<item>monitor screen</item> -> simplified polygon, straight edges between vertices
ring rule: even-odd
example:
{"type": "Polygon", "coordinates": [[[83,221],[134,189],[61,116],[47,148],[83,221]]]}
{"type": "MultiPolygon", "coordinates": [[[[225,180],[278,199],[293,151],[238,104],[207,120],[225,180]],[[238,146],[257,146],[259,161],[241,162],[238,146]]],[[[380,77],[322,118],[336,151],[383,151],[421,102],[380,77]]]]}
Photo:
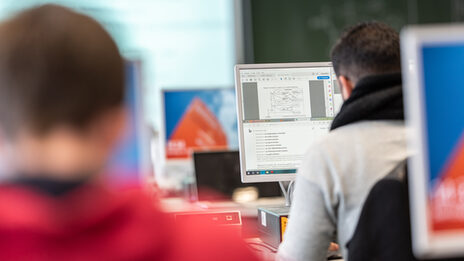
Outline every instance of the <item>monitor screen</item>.
{"type": "Polygon", "coordinates": [[[165,151],[167,159],[187,159],[191,157],[193,151],[224,150],[227,149],[238,149],[238,144],[237,123],[236,116],[235,93],[233,88],[167,90],[163,91],[164,109],[164,129],[165,151]]]}
{"type": "Polygon", "coordinates": [[[214,200],[223,198],[228,199],[233,199],[234,194],[238,194],[242,188],[254,187],[258,192],[258,197],[274,197],[281,196],[281,191],[277,183],[267,183],[245,184],[240,181],[240,166],[239,151],[233,151],[203,152],[194,153],[194,162],[196,182],[198,190],[198,200],[214,200]]]}
{"type": "Polygon", "coordinates": [[[249,182],[289,180],[293,179],[299,165],[307,149],[312,142],[328,132],[332,120],[340,108],[343,100],[331,63],[310,63],[304,64],[245,65],[238,66],[236,71],[239,112],[239,121],[242,168],[242,181],[249,182]]]}
{"type": "Polygon", "coordinates": [[[463,256],[464,252],[464,243],[462,239],[464,235],[464,112],[463,108],[464,88],[464,83],[459,77],[464,69],[464,25],[436,25],[434,26],[410,26],[402,31],[401,39],[403,76],[405,84],[404,89],[405,95],[406,121],[408,129],[408,137],[410,156],[408,160],[412,243],[414,254],[419,258],[463,256]]]}
{"type": "Polygon", "coordinates": [[[440,232],[458,229],[464,231],[464,111],[463,107],[464,89],[464,82],[442,75],[460,75],[464,69],[464,43],[451,43],[439,45],[426,45],[422,47],[423,68],[422,72],[423,82],[424,106],[426,139],[427,165],[429,184],[430,225],[433,232],[440,232]]]}

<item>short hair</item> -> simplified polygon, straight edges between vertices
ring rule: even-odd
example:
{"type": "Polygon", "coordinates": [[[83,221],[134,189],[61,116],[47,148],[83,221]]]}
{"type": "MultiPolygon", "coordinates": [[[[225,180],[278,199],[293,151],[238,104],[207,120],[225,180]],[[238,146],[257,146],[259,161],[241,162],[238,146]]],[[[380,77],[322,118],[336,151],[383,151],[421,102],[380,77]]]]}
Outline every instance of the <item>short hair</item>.
{"type": "Polygon", "coordinates": [[[399,34],[392,28],[386,24],[374,21],[361,23],[351,27],[345,30],[332,49],[331,53],[331,57],[335,73],[339,76],[343,75],[356,81],[365,76],[375,74],[381,74],[401,71],[400,45],[399,38],[399,34]]]}
{"type": "Polygon", "coordinates": [[[0,128],[6,135],[11,137],[23,128],[41,135],[60,125],[65,125],[82,130],[101,114],[112,108],[117,108],[122,105],[124,96],[124,62],[114,41],[98,22],[87,16],[75,12],[67,8],[55,5],[43,5],[20,13],[0,25],[0,128]]]}

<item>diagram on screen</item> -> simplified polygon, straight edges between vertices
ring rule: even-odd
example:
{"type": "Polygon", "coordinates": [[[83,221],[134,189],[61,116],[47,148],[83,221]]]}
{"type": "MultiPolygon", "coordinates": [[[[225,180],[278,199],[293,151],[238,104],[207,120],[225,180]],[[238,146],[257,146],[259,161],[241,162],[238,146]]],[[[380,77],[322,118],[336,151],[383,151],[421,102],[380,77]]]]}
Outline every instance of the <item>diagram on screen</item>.
{"type": "Polygon", "coordinates": [[[266,86],[260,90],[260,113],[262,118],[270,119],[289,118],[300,117],[305,114],[304,99],[304,90],[299,86],[266,86]]]}

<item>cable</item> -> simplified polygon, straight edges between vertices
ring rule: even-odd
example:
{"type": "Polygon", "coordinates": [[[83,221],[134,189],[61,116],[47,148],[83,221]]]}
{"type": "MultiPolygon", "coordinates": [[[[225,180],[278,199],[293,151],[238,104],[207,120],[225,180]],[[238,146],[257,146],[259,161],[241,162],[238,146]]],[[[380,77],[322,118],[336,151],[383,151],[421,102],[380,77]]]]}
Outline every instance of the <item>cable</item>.
{"type": "MultiPolygon", "coordinates": [[[[267,249],[274,253],[277,253],[277,251],[273,248],[269,246],[268,246],[264,243],[248,242],[246,243],[249,245],[256,245],[267,249]]],[[[260,249],[255,249],[258,250],[260,249]]]]}
{"type": "Polygon", "coordinates": [[[288,208],[290,206],[292,201],[293,195],[293,187],[294,181],[291,181],[289,182],[287,187],[286,188],[283,181],[279,181],[279,185],[285,198],[285,204],[288,208]]]}
{"type": "Polygon", "coordinates": [[[290,204],[292,203],[293,199],[293,189],[294,181],[290,181],[290,185],[289,183],[287,194],[289,198],[290,204]]]}
{"type": "Polygon", "coordinates": [[[284,194],[284,197],[287,198],[287,194],[288,196],[287,191],[287,190],[284,185],[283,182],[279,182],[279,185],[283,194],[284,194]]]}

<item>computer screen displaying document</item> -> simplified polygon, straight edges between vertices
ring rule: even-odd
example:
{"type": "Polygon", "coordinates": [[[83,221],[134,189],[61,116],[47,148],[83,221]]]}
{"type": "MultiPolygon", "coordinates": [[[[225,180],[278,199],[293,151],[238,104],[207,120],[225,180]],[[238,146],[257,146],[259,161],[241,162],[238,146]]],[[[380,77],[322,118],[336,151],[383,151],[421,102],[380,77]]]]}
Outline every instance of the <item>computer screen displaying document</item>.
{"type": "Polygon", "coordinates": [[[236,85],[238,104],[242,181],[253,182],[292,180],[301,161],[307,149],[312,142],[328,132],[332,120],[344,102],[331,63],[299,63],[297,64],[239,65],[236,69],[236,85]]]}

